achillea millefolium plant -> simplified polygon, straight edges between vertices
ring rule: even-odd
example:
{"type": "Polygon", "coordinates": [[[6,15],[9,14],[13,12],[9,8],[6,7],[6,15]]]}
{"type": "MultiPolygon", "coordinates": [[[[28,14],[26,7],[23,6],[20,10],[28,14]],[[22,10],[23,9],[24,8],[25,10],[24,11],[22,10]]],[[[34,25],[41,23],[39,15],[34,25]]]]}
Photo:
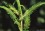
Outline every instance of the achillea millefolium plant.
{"type": "Polygon", "coordinates": [[[35,10],[39,7],[45,4],[45,2],[40,2],[35,4],[31,7],[28,9],[26,9],[26,7],[20,4],[20,0],[14,0],[16,1],[12,4],[14,5],[8,4],[4,1],[2,2],[7,6],[4,6],[0,5],[0,8],[4,9],[7,13],[8,14],[9,14],[11,18],[14,22],[14,24],[17,24],[20,31],[29,31],[29,28],[31,20],[30,21],[30,16],[33,12],[35,10]],[[18,7],[18,8],[17,10],[14,6],[15,2],[17,3],[18,7]],[[24,13],[21,11],[23,11],[21,7],[24,7],[22,8],[26,11],[24,13]],[[19,17],[19,18],[16,16],[17,14],[19,17]],[[24,24],[23,22],[24,20],[24,24]]]}

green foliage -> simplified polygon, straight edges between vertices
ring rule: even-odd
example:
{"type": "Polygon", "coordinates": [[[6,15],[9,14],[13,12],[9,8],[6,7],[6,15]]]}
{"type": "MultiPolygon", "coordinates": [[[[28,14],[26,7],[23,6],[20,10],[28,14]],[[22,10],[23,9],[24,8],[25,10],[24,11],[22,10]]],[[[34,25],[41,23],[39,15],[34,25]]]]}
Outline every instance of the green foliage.
{"type": "Polygon", "coordinates": [[[44,12],[42,8],[40,11],[40,15],[44,16],[45,14],[45,10],[44,12]]]}
{"type": "Polygon", "coordinates": [[[41,16],[42,17],[38,17],[37,20],[38,23],[45,23],[45,18],[42,16],[45,16],[45,11],[42,9],[40,9],[40,12],[39,12],[41,16]]]}
{"type": "Polygon", "coordinates": [[[44,18],[38,17],[37,19],[39,23],[45,23],[45,22],[44,18]]]}
{"type": "Polygon", "coordinates": [[[31,23],[30,19],[30,15],[29,15],[25,17],[24,20],[24,31],[29,31],[30,21],[31,23]]]}
{"type": "Polygon", "coordinates": [[[6,6],[2,6],[0,5],[0,8],[4,9],[4,10],[6,10],[7,14],[9,14],[11,18],[14,21],[14,24],[17,24],[20,31],[30,31],[28,30],[30,25],[31,20],[30,20],[31,19],[30,16],[33,13],[34,10],[36,10],[38,7],[42,6],[43,4],[45,4],[45,2],[39,2],[40,3],[35,4],[31,7],[29,9],[26,9],[23,5],[21,5],[19,0],[16,0],[16,2],[18,6],[18,9],[17,9],[14,7],[15,2],[13,3],[13,5],[7,3],[5,1],[2,2],[6,5],[6,6]],[[22,8],[21,7],[23,7],[25,11],[25,13],[23,15],[22,8]],[[16,15],[18,15],[19,17],[18,19],[16,15]],[[23,20],[24,20],[24,24],[23,24],[23,20]],[[6,6],[8,6],[6,7],[6,6]],[[15,14],[17,14],[15,15],[15,14]]]}

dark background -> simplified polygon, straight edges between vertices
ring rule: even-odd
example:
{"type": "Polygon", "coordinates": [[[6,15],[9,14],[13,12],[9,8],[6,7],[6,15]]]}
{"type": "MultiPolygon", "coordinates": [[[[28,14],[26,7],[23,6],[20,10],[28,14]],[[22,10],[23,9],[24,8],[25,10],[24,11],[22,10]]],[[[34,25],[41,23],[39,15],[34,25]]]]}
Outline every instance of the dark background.
{"type": "MultiPolygon", "coordinates": [[[[15,24],[14,26],[13,22],[10,17],[6,12],[5,10],[1,9],[0,10],[0,24],[2,24],[2,27],[4,30],[5,31],[10,28],[12,31],[16,31],[14,30],[19,31],[18,26],[15,24]]],[[[38,8],[30,15],[31,17],[31,25],[29,29],[29,30],[38,29],[45,29],[45,23],[41,24],[38,23],[36,18],[39,17],[43,17],[45,20],[45,16],[41,16],[39,12],[41,10],[39,9],[44,9],[45,12],[45,8],[44,5],[38,8]],[[38,24],[38,25],[37,26],[37,24],[38,24]]],[[[35,1],[31,0],[20,0],[21,4],[22,4],[26,7],[29,8],[30,7],[34,4],[38,2],[42,2],[40,1],[44,2],[45,0],[33,0],[35,1]]],[[[5,5],[1,3],[3,2],[1,1],[5,1],[11,4],[13,4],[14,0],[0,0],[0,4],[5,5]]],[[[17,8],[17,5],[13,5],[16,6],[17,8]]],[[[1,29],[1,28],[0,27],[0,29],[1,29]]]]}

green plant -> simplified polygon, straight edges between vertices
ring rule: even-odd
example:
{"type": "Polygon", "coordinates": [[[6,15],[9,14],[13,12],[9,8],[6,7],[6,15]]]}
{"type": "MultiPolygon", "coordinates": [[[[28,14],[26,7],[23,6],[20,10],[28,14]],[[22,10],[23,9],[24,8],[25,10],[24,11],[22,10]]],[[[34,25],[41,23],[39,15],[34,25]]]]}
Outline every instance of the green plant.
{"type": "Polygon", "coordinates": [[[44,3],[45,5],[45,2],[40,2],[36,4],[35,4],[31,7],[28,9],[27,9],[22,5],[20,4],[20,0],[16,0],[17,6],[18,4],[18,8],[17,10],[14,6],[15,2],[12,4],[14,5],[8,4],[4,1],[2,2],[7,6],[4,6],[0,5],[0,8],[4,9],[5,11],[6,9],[7,14],[9,14],[11,18],[12,20],[13,18],[14,24],[17,24],[20,31],[30,31],[28,30],[30,25],[31,20],[29,19],[31,19],[30,16],[33,12],[35,10],[39,7],[43,5],[44,3]],[[26,11],[24,13],[21,11],[23,11],[21,7],[24,7],[22,8],[26,11]],[[16,15],[20,16],[19,17],[18,19],[16,15]],[[23,22],[24,20],[24,24],[23,22]]]}
{"type": "Polygon", "coordinates": [[[41,7],[40,11],[40,15],[43,17],[37,17],[37,22],[40,23],[45,23],[45,20],[43,16],[45,16],[45,12],[41,7]]]}

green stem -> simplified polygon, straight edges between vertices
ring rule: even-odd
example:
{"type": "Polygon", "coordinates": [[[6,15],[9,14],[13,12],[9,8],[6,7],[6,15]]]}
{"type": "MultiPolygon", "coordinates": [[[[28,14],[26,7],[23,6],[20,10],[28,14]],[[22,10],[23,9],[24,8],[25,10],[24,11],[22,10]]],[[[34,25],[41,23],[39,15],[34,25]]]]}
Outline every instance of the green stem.
{"type": "Polygon", "coordinates": [[[22,16],[22,12],[21,5],[19,0],[16,0],[18,7],[18,11],[19,9],[20,16],[22,16]]]}
{"type": "Polygon", "coordinates": [[[8,14],[10,15],[11,19],[13,19],[14,23],[20,25],[20,22],[19,24],[18,19],[12,11],[8,8],[4,6],[0,6],[0,8],[4,9],[7,13],[8,14]]]}
{"type": "Polygon", "coordinates": [[[21,5],[21,8],[22,6],[25,11],[28,9],[25,7],[25,6],[21,5]]]}
{"type": "MultiPolygon", "coordinates": [[[[19,13],[20,15],[18,16],[22,17],[22,12],[21,5],[19,0],[16,0],[18,7],[19,13]]],[[[21,21],[21,24],[19,28],[20,28],[20,31],[23,31],[23,20],[19,20],[21,21]]]]}
{"type": "Polygon", "coordinates": [[[21,16],[19,20],[22,20],[25,16],[30,15],[32,14],[34,10],[35,10],[39,7],[45,4],[45,2],[40,2],[36,4],[35,4],[30,8],[27,10],[26,11],[22,17],[21,16]]]}
{"type": "MultiPolygon", "coordinates": [[[[3,2],[8,8],[9,6],[9,10],[10,8],[15,14],[19,15],[19,13],[16,8],[12,5],[7,3],[8,2],[3,1],[3,2]]],[[[16,2],[12,3],[15,4],[15,3],[16,2]]]]}
{"type": "Polygon", "coordinates": [[[23,22],[21,20],[21,26],[20,31],[23,31],[23,22]]]}

